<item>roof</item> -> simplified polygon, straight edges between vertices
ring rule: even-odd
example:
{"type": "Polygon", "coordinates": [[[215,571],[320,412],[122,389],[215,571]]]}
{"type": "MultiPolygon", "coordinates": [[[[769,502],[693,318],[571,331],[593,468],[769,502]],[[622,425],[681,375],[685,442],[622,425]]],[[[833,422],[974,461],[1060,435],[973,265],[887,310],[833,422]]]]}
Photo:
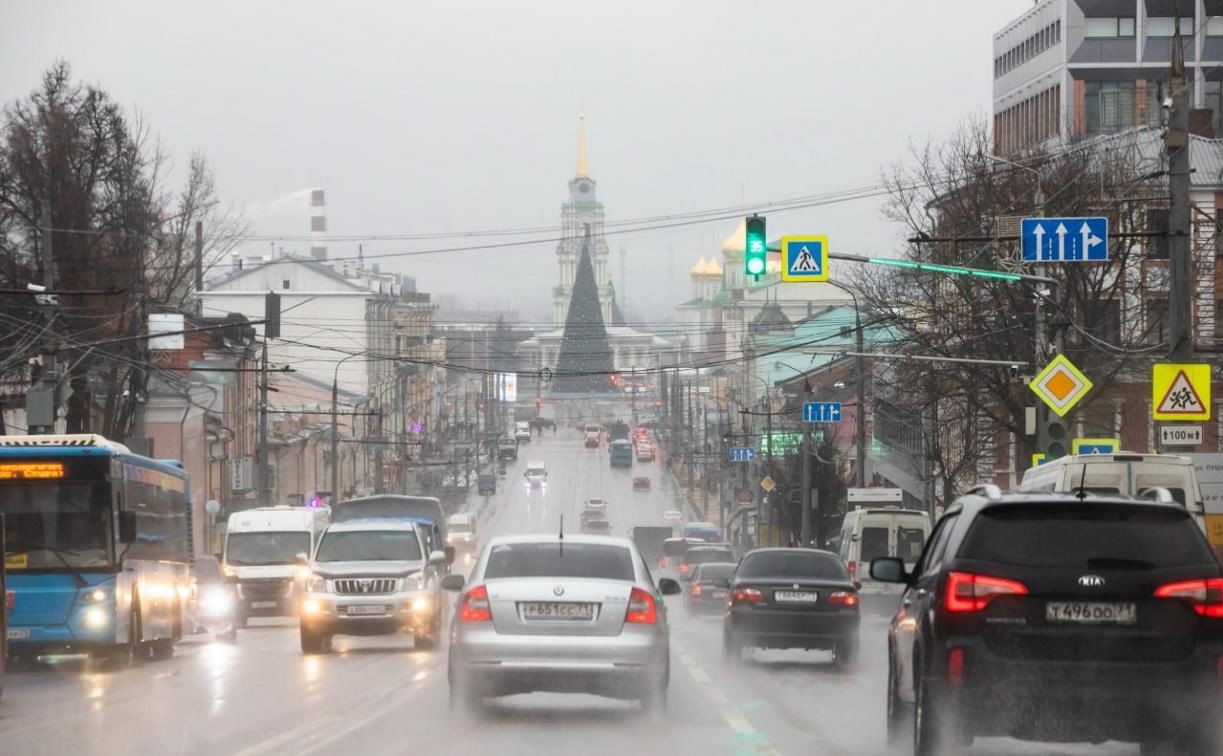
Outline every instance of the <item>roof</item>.
{"type": "MultiPolygon", "coordinates": [[[[554,544],[559,546],[562,541],[560,535],[544,534],[535,535],[512,535],[498,536],[489,540],[487,545],[491,548],[500,545],[527,544],[554,544]]],[[[563,537],[564,545],[579,544],[593,544],[628,547],[632,547],[632,541],[625,537],[588,535],[566,532],[563,537]]]]}
{"type": "MultiPolygon", "coordinates": [[[[1102,154],[1124,150],[1132,150],[1139,161],[1149,164],[1150,172],[1154,173],[1166,164],[1166,149],[1162,127],[1142,126],[1112,134],[1093,137],[1079,141],[1064,148],[1067,154],[1083,151],[1102,154]]],[[[1223,187],[1223,139],[1213,139],[1191,134],[1190,151],[1191,183],[1195,188],[1223,187]]]]}
{"type": "Polygon", "coordinates": [[[986,509],[1030,505],[1034,506],[1055,503],[1062,503],[1068,506],[1079,506],[1103,504],[1139,508],[1156,508],[1169,509],[1185,513],[1189,518],[1190,512],[1185,506],[1174,501],[1158,501],[1153,499],[1119,496],[1106,496],[1090,495],[1083,499],[1074,493],[1024,492],[1002,492],[996,497],[974,490],[956,499],[947,510],[959,509],[977,512],[986,509]]]}
{"type": "Polygon", "coordinates": [[[231,272],[210,282],[208,288],[200,294],[205,295],[212,293],[220,293],[219,288],[255,272],[268,265],[273,265],[283,263],[291,263],[303,266],[338,283],[342,284],[347,288],[360,292],[367,292],[367,289],[346,278],[338,273],[332,268],[313,258],[291,253],[286,253],[280,257],[270,260],[261,261],[249,267],[245,267],[240,270],[231,272]]]}

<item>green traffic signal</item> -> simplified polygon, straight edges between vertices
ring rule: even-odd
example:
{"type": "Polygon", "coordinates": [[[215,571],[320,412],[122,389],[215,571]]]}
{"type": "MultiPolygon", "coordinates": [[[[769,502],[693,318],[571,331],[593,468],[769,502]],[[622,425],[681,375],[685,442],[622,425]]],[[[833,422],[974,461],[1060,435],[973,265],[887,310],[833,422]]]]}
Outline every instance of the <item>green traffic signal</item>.
{"type": "Polygon", "coordinates": [[[767,249],[765,217],[754,215],[746,218],[745,269],[747,274],[758,278],[765,273],[767,260],[767,249]]]}
{"type": "Polygon", "coordinates": [[[1047,462],[1067,455],[1068,446],[1066,421],[1045,407],[1039,409],[1037,436],[1039,451],[1045,453],[1047,462]]]}

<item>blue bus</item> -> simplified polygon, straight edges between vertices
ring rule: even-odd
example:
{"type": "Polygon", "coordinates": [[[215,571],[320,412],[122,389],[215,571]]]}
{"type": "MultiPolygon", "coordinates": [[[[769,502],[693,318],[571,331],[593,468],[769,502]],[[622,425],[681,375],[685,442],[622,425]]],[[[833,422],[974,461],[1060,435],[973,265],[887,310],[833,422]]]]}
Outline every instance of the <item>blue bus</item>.
{"type": "Polygon", "coordinates": [[[613,440],[609,445],[609,459],[611,467],[632,467],[634,459],[634,451],[632,442],[626,439],[613,440]]]}
{"type": "Polygon", "coordinates": [[[61,653],[84,653],[114,661],[125,661],[137,655],[168,656],[182,634],[184,605],[190,589],[191,527],[187,475],[178,463],[145,458],[99,435],[0,436],[0,511],[5,520],[4,563],[12,599],[6,635],[10,653],[25,656],[61,653]]]}

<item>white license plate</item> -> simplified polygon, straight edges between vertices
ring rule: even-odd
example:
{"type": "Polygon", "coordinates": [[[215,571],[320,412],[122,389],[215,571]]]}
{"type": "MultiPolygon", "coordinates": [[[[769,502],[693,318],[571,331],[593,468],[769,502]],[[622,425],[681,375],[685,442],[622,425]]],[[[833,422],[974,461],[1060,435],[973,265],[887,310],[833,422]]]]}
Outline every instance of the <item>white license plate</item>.
{"type": "Polygon", "coordinates": [[[1136,624],[1137,615],[1136,604],[1131,602],[1047,602],[1046,607],[1046,621],[1063,623],[1104,624],[1114,624],[1131,625],[1136,624]]]}
{"type": "Polygon", "coordinates": [[[594,603],[564,602],[525,602],[520,605],[524,619],[592,620],[594,615],[594,603]]]}
{"type": "Polygon", "coordinates": [[[722,599],[726,597],[728,591],[714,591],[710,594],[713,599],[722,599]]]}
{"type": "Polygon", "coordinates": [[[29,639],[31,634],[29,629],[25,628],[9,628],[7,631],[6,636],[8,640],[20,640],[29,639]]]}
{"type": "Polygon", "coordinates": [[[347,614],[352,615],[380,615],[388,613],[386,605],[351,605],[347,607],[347,614]]]}
{"type": "Polygon", "coordinates": [[[273,601],[256,601],[251,603],[251,609],[258,609],[273,608],[277,606],[279,602],[273,601]]]}
{"type": "Polygon", "coordinates": [[[818,599],[818,593],[811,591],[774,591],[774,599],[779,602],[800,603],[815,603],[818,599]]]}

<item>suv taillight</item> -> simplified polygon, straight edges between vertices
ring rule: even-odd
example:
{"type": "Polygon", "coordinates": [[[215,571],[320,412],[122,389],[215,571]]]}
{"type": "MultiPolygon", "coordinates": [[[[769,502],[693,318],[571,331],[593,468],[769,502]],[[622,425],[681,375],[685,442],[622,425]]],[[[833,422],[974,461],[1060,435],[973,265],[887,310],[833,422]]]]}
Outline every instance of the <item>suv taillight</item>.
{"type": "Polygon", "coordinates": [[[1154,597],[1184,600],[1191,604],[1198,615],[1215,618],[1223,618],[1223,579],[1218,578],[1172,582],[1160,586],[1155,590],[1154,597]]]}
{"type": "Polygon", "coordinates": [[[668,564],[668,558],[664,555],[660,560],[660,568],[663,569],[667,568],[668,564]]]}
{"type": "Polygon", "coordinates": [[[459,617],[461,622],[479,622],[492,621],[486,586],[480,585],[472,588],[465,594],[460,606],[459,617]]]}
{"type": "Polygon", "coordinates": [[[703,592],[703,587],[699,584],[693,584],[691,591],[692,596],[700,596],[703,592]]]}
{"type": "Polygon", "coordinates": [[[847,569],[850,581],[856,580],[857,566],[857,561],[850,561],[847,565],[847,569]]]}
{"type": "Polygon", "coordinates": [[[679,567],[679,572],[682,574],[687,574],[690,570],[690,566],[687,562],[682,562],[679,567]]]}
{"type": "Polygon", "coordinates": [[[944,602],[945,611],[957,613],[983,611],[995,597],[1005,595],[1025,595],[1029,592],[1024,584],[1013,580],[959,572],[948,573],[944,602]]]}
{"type": "Polygon", "coordinates": [[[656,606],[653,596],[648,592],[640,588],[633,588],[630,596],[628,608],[625,619],[625,623],[644,624],[654,624],[657,620],[656,606]]]}

